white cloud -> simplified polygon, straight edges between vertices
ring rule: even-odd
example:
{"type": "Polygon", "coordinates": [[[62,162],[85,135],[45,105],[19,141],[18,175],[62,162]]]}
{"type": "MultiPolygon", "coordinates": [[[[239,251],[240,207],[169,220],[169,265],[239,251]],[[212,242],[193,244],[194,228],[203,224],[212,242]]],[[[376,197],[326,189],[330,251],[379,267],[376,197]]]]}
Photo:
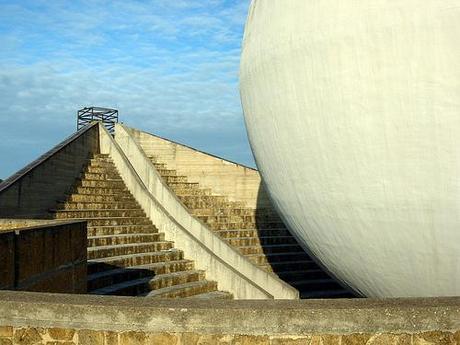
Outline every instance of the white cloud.
{"type": "MultiPolygon", "coordinates": [[[[40,153],[51,147],[74,130],[76,109],[89,105],[97,105],[119,108],[122,121],[130,125],[171,137],[176,140],[186,139],[189,143],[229,158],[251,164],[252,158],[246,141],[240,105],[237,80],[242,29],[249,1],[198,0],[174,1],[157,0],[148,2],[128,1],[111,2],[89,1],[78,4],[78,12],[74,2],[36,2],[33,8],[19,5],[0,5],[0,43],[7,43],[0,53],[0,137],[4,139],[2,145],[7,147],[17,143],[16,161],[0,164],[0,178],[4,178],[40,153]],[[26,142],[17,140],[22,137],[25,132],[29,136],[26,142]],[[33,142],[37,143],[32,151],[28,148],[33,142]]],[[[14,159],[0,149],[0,153],[9,160],[14,159]]]]}

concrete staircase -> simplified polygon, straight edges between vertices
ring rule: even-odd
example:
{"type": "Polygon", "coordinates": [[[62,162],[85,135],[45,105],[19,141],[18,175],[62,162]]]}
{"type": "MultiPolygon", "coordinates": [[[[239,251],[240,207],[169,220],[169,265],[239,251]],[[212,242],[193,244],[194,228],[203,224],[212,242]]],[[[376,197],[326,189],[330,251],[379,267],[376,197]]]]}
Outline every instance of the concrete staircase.
{"type": "Polygon", "coordinates": [[[251,261],[265,270],[275,273],[282,279],[299,290],[301,298],[329,298],[352,297],[352,295],[335,281],[308,256],[293,237],[277,214],[272,208],[258,209],[257,210],[246,207],[244,202],[229,201],[226,196],[213,194],[211,189],[201,187],[199,183],[189,182],[187,176],[178,175],[176,170],[170,169],[155,156],[149,156],[152,162],[165,182],[169,186],[188,209],[192,215],[201,220],[224,240],[236,248],[251,261]]]}
{"type": "Polygon", "coordinates": [[[175,248],[173,243],[165,240],[164,235],[152,223],[127,189],[110,158],[106,155],[98,154],[92,158],[66,200],[59,202],[55,210],[51,210],[57,219],[84,219],[88,221],[88,292],[92,294],[104,295],[147,296],[153,298],[232,298],[231,293],[217,291],[217,282],[206,280],[205,271],[194,269],[194,262],[186,259],[183,252],[175,248]]]}

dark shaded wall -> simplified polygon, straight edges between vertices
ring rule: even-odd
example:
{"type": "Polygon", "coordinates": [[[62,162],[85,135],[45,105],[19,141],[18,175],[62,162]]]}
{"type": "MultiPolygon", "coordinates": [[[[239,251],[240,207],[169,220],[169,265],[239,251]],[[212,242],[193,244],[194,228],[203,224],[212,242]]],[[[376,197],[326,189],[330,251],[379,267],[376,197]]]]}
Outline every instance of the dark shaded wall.
{"type": "Polygon", "coordinates": [[[99,147],[98,124],[93,124],[77,132],[24,168],[0,184],[0,218],[50,218],[48,210],[55,207],[57,200],[61,200],[70,189],[81,172],[88,159],[92,153],[99,153],[99,147]]]}
{"type": "Polygon", "coordinates": [[[43,225],[17,229],[0,231],[0,289],[42,292],[65,293],[85,293],[87,282],[87,229],[86,222],[53,222],[43,225]]]}

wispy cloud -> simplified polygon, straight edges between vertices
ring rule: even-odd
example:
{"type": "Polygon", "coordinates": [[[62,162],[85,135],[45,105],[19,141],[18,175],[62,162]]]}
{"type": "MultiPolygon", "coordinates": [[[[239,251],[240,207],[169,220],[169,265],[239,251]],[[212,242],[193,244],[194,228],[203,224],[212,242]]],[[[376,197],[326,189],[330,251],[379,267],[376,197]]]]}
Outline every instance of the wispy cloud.
{"type": "Polygon", "coordinates": [[[170,137],[247,164],[252,164],[252,156],[246,140],[238,91],[238,70],[241,38],[249,0],[230,0],[74,1],[29,1],[5,2],[0,0],[0,135],[2,141],[0,148],[0,178],[10,174],[74,130],[76,109],[89,105],[116,107],[120,110],[121,120],[130,125],[170,137]],[[15,153],[11,155],[11,147],[16,147],[15,153]]]}

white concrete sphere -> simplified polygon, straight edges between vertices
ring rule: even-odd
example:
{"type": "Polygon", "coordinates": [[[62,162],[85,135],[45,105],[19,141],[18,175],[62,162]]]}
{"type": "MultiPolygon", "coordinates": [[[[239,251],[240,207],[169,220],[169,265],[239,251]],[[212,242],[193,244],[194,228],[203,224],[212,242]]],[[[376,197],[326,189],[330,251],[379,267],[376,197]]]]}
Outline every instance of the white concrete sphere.
{"type": "Polygon", "coordinates": [[[240,73],[242,102],[250,141],[259,168],[274,202],[294,234],[309,251],[338,278],[364,295],[375,297],[460,295],[460,1],[454,0],[253,0],[246,27],[240,73]]]}

